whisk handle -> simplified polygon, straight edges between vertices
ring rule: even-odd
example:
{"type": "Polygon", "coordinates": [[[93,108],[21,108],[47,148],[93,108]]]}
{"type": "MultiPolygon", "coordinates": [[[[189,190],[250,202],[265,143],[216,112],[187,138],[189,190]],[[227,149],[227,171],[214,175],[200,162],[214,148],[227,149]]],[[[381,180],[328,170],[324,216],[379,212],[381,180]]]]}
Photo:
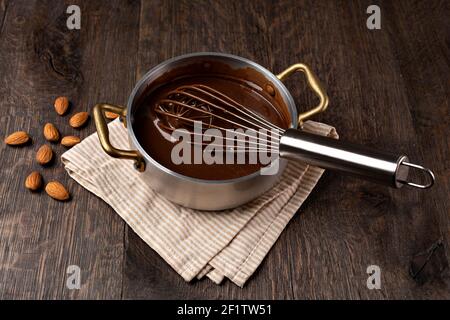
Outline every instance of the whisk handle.
{"type": "Polygon", "coordinates": [[[380,151],[330,138],[317,135],[294,129],[288,129],[280,139],[279,153],[282,158],[294,159],[323,168],[345,172],[370,180],[396,188],[399,188],[406,184],[412,187],[424,189],[432,186],[435,179],[432,171],[421,166],[410,163],[406,155],[396,155],[389,153],[380,151]],[[408,180],[409,168],[414,168],[420,170],[428,175],[429,179],[428,183],[424,184],[415,183],[408,180]]]}

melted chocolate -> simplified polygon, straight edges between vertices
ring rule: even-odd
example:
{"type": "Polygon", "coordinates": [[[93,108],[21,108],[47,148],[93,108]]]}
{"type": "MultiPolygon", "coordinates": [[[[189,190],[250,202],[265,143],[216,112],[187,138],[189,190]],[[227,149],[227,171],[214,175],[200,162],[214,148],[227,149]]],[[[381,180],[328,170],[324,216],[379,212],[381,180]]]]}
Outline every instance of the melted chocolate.
{"type": "Polygon", "coordinates": [[[132,122],[134,132],[140,144],[152,158],[165,167],[180,174],[191,177],[209,180],[223,180],[241,177],[253,173],[261,168],[261,164],[186,164],[175,165],[171,159],[171,151],[176,143],[171,138],[169,132],[160,126],[161,116],[156,113],[155,109],[162,99],[167,98],[169,92],[184,85],[203,84],[215,89],[226,95],[260,115],[272,123],[282,128],[288,128],[290,119],[286,116],[287,110],[278,98],[274,97],[276,91],[271,84],[267,84],[262,88],[254,83],[228,75],[214,74],[203,74],[180,77],[150,90],[140,99],[133,113],[132,122]]]}

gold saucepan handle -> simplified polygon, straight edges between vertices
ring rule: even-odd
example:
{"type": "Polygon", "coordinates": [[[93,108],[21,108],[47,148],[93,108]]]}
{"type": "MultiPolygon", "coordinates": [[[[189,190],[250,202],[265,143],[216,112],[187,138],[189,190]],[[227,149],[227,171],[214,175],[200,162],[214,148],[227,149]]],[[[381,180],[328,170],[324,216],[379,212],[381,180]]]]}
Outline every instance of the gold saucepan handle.
{"type": "Polygon", "coordinates": [[[105,117],[104,112],[106,111],[111,112],[117,114],[123,118],[126,117],[126,108],[122,106],[114,105],[105,103],[101,103],[94,106],[93,112],[94,116],[95,123],[100,143],[104,151],[113,158],[128,159],[135,160],[135,168],[141,172],[145,170],[145,163],[141,154],[136,150],[124,150],[115,148],[111,143],[109,137],[109,131],[107,123],[105,117]]]}
{"type": "Polygon", "coordinates": [[[300,127],[305,120],[318,113],[325,111],[328,105],[328,97],[323,87],[318,79],[315,75],[306,64],[298,63],[289,67],[277,75],[277,78],[282,81],[283,81],[294,72],[301,72],[305,74],[309,86],[316,94],[320,100],[318,105],[312,109],[308,111],[299,114],[298,119],[298,124],[300,127]]]}

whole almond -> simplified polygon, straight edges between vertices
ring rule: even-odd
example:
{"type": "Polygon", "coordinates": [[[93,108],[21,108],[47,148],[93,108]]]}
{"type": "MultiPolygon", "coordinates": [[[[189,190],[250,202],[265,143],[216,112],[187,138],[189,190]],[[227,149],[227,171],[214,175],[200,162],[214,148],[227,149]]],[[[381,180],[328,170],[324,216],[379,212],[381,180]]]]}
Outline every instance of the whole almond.
{"type": "Polygon", "coordinates": [[[51,161],[53,157],[53,153],[52,148],[48,145],[42,145],[38,150],[36,154],[36,159],[39,164],[43,165],[47,164],[51,161]]]}
{"type": "Polygon", "coordinates": [[[9,145],[15,146],[24,144],[30,140],[29,134],[24,131],[18,131],[11,134],[7,137],[5,138],[4,142],[9,145]]]}
{"type": "Polygon", "coordinates": [[[81,141],[79,137],[75,136],[66,136],[62,138],[61,143],[63,146],[67,147],[71,147],[77,144],[81,141]]]}
{"type": "Polygon", "coordinates": [[[47,140],[52,142],[56,142],[59,140],[60,136],[60,135],[56,127],[51,123],[46,123],[48,124],[45,124],[43,132],[44,136],[47,140]]]}
{"type": "Polygon", "coordinates": [[[35,191],[41,188],[43,179],[40,173],[36,171],[35,171],[28,175],[25,181],[25,187],[30,190],[33,191],[35,191]]]}
{"type": "Polygon", "coordinates": [[[69,193],[65,187],[60,183],[56,181],[51,181],[46,185],[45,190],[48,195],[54,199],[61,201],[63,201],[68,200],[70,196],[69,193]]]}
{"type": "Polygon", "coordinates": [[[105,111],[105,117],[108,119],[116,119],[116,118],[120,116],[116,113],[111,112],[109,111],[105,111]]]}
{"type": "Polygon", "coordinates": [[[69,101],[67,97],[62,96],[55,99],[54,106],[55,110],[59,115],[63,115],[67,112],[69,105],[69,101]]]}
{"type": "Polygon", "coordinates": [[[89,116],[88,112],[80,112],[75,114],[70,118],[69,122],[70,126],[75,127],[73,128],[78,128],[84,125],[88,119],[89,117],[89,116]]]}

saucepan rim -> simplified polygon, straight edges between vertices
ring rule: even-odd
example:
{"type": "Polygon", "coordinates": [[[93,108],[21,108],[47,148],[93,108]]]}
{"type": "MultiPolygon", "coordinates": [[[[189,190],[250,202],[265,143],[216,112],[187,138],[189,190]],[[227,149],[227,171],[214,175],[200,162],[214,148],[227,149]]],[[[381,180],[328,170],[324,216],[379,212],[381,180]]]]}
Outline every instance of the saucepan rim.
{"type": "Polygon", "coordinates": [[[136,84],[129,97],[127,104],[127,115],[126,120],[129,136],[133,144],[145,159],[153,165],[167,174],[182,179],[201,184],[228,184],[237,183],[251,179],[260,175],[259,170],[251,174],[236,178],[223,180],[211,180],[192,177],[181,174],[167,168],[154,159],[146,152],[137,139],[132,125],[131,114],[134,100],[139,90],[143,86],[147,84],[147,80],[155,73],[164,68],[168,65],[184,59],[203,57],[220,57],[228,59],[233,59],[247,64],[260,72],[269,79],[270,79],[277,88],[284,96],[287,101],[287,108],[291,118],[290,128],[297,128],[297,110],[292,96],[281,80],[277,78],[274,74],[254,61],[238,56],[226,53],[208,52],[197,52],[182,55],[166,60],[149,70],[136,84]]]}

